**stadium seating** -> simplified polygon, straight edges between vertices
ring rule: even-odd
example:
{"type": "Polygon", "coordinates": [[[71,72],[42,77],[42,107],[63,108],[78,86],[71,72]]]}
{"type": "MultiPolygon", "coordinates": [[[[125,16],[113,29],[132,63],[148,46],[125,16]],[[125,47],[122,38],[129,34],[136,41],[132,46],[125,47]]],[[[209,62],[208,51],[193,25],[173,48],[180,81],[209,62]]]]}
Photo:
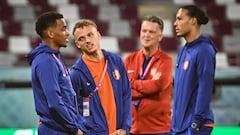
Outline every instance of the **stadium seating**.
{"type": "Polygon", "coordinates": [[[214,25],[213,27],[216,34],[218,34],[218,36],[231,35],[232,33],[232,26],[231,21],[222,19],[222,20],[217,21],[214,25]]]}
{"type": "Polygon", "coordinates": [[[194,1],[192,0],[173,0],[174,2],[174,4],[179,5],[185,5],[194,4],[194,1]]]}
{"type": "Polygon", "coordinates": [[[120,54],[120,51],[117,38],[115,37],[111,37],[107,36],[107,37],[102,36],[100,42],[102,48],[111,52],[115,53],[120,54]]]}
{"type": "Polygon", "coordinates": [[[110,4],[106,5],[99,5],[98,8],[98,18],[96,18],[102,21],[105,21],[116,20],[120,19],[121,15],[120,17],[120,10],[118,6],[117,5],[110,4]]]}
{"type": "Polygon", "coordinates": [[[6,51],[1,51],[0,49],[0,62],[1,60],[0,66],[1,68],[6,67],[6,68],[11,67],[16,64],[16,63],[18,59],[17,55],[10,53],[6,51]]]}
{"type": "Polygon", "coordinates": [[[81,16],[81,12],[80,14],[79,9],[77,5],[75,4],[62,4],[57,6],[57,11],[63,14],[64,18],[67,20],[75,19],[79,19],[81,16]]]}
{"type": "Polygon", "coordinates": [[[0,24],[0,38],[3,37],[4,33],[3,32],[3,25],[1,21],[0,24]]]}
{"type": "Polygon", "coordinates": [[[25,20],[27,21],[23,21],[21,26],[22,30],[21,31],[21,35],[22,35],[31,36],[29,37],[33,36],[37,36],[35,30],[35,21],[33,20],[25,20]]]}
{"type": "Polygon", "coordinates": [[[163,35],[165,37],[173,37],[174,36],[173,31],[173,22],[169,19],[163,19],[164,24],[163,35]]]}
{"type": "Polygon", "coordinates": [[[18,6],[23,5],[21,6],[25,5],[28,5],[28,2],[30,1],[26,0],[7,0],[8,4],[11,6],[18,6]]]}
{"type": "Polygon", "coordinates": [[[170,52],[174,52],[179,49],[179,48],[178,44],[179,45],[178,41],[176,37],[163,37],[162,42],[161,40],[160,47],[165,51],[170,52]]]}
{"type": "MultiPolygon", "coordinates": [[[[173,51],[177,52],[179,46],[183,40],[174,38],[173,22],[175,17],[176,7],[187,4],[196,4],[205,9],[210,19],[209,23],[203,26],[202,29],[203,33],[211,38],[215,43],[219,51],[224,52],[226,48],[228,53],[228,47],[224,47],[226,42],[228,43],[225,36],[230,36],[234,35],[233,30],[237,25],[240,18],[238,14],[239,4],[239,0],[173,0],[169,1],[165,0],[156,2],[157,1],[142,1],[140,2],[124,0],[91,0],[87,1],[83,0],[18,0],[20,1],[12,0],[4,0],[0,2],[0,10],[2,14],[0,14],[0,38],[10,38],[10,36],[27,36],[30,40],[32,44],[37,36],[35,32],[35,18],[44,12],[56,10],[63,13],[69,26],[69,30],[71,31],[76,21],[81,18],[91,19],[97,23],[100,32],[102,36],[115,36],[119,47],[118,52],[124,53],[124,50],[128,51],[129,50],[133,51],[138,49],[139,43],[138,38],[140,30],[142,16],[151,15],[158,15],[164,19],[165,26],[163,33],[165,38],[161,44],[163,44],[162,48],[167,51],[173,51]],[[122,44],[130,44],[135,42],[138,42],[135,47],[128,49],[122,44]],[[164,44],[176,44],[178,45],[168,46],[164,44]],[[149,4],[142,4],[145,2],[149,4]]],[[[2,50],[6,50],[6,46],[3,45],[2,50]]],[[[1,41],[3,42],[9,46],[9,42],[1,41]]],[[[233,41],[238,43],[239,41],[234,39],[233,41]]],[[[30,45],[34,48],[37,45],[30,45]]],[[[234,55],[236,60],[238,57],[234,55]]]]}
{"type": "Polygon", "coordinates": [[[8,50],[8,40],[4,38],[0,38],[0,52],[7,52],[8,50]]]}
{"type": "Polygon", "coordinates": [[[91,5],[89,1],[90,0],[69,0],[69,3],[76,4],[79,6],[84,5],[91,5]]]}
{"type": "Polygon", "coordinates": [[[8,37],[12,35],[20,35],[22,30],[22,27],[21,22],[12,20],[6,20],[8,21],[3,21],[3,25],[2,28],[3,26],[3,31],[5,36],[8,37]]]}
{"type": "Polygon", "coordinates": [[[194,0],[194,2],[196,5],[203,6],[208,6],[206,7],[210,6],[215,5],[215,1],[213,0],[194,0]]]}
{"type": "Polygon", "coordinates": [[[25,36],[10,36],[8,40],[9,45],[9,49],[8,49],[11,53],[20,54],[26,54],[31,51],[31,48],[30,41],[29,37],[25,36]]]}
{"type": "Polygon", "coordinates": [[[52,6],[56,6],[69,4],[69,1],[67,0],[48,0],[48,4],[52,6]]]}
{"type": "Polygon", "coordinates": [[[212,19],[221,20],[221,19],[225,19],[226,17],[225,10],[225,6],[221,5],[217,5],[213,4],[209,6],[207,6],[207,11],[206,12],[208,16],[212,19]]]}
{"type": "Polygon", "coordinates": [[[134,38],[119,38],[118,42],[119,46],[121,52],[132,52],[137,50],[137,47],[136,49],[137,45],[137,41],[136,40],[138,39],[134,38]]]}
{"type": "Polygon", "coordinates": [[[232,21],[236,20],[239,20],[240,18],[239,10],[240,8],[240,4],[231,4],[227,5],[226,9],[226,13],[227,17],[229,20],[234,20],[232,21]]]}
{"type": "Polygon", "coordinates": [[[14,9],[14,20],[18,21],[22,21],[21,22],[23,21],[30,20],[35,20],[35,16],[33,7],[28,5],[21,5],[19,6],[15,6],[14,9]]]}
{"type": "Polygon", "coordinates": [[[89,0],[90,2],[90,4],[98,6],[99,5],[106,5],[110,4],[110,0],[89,0]]]}
{"type": "Polygon", "coordinates": [[[207,24],[202,26],[202,33],[205,34],[205,35],[211,37],[209,36],[214,36],[215,34],[215,33],[213,25],[214,25],[211,19],[207,24]]]}
{"type": "Polygon", "coordinates": [[[1,11],[0,17],[0,21],[6,21],[14,19],[13,18],[13,13],[14,15],[13,11],[13,8],[10,6],[8,4],[5,0],[1,0],[3,1],[0,1],[0,13],[1,11]]]}
{"type": "Polygon", "coordinates": [[[230,66],[235,67],[239,67],[240,65],[240,56],[239,52],[235,53],[227,53],[228,61],[230,66]]]}
{"type": "Polygon", "coordinates": [[[210,36],[209,38],[212,40],[216,47],[218,51],[219,52],[223,52],[222,38],[219,36],[210,36]]]}
{"type": "Polygon", "coordinates": [[[229,36],[224,36],[223,39],[223,47],[225,52],[228,53],[239,53],[240,55],[239,51],[240,53],[240,47],[239,43],[240,39],[239,41],[239,36],[231,36],[227,35],[229,36]]]}
{"type": "Polygon", "coordinates": [[[82,18],[93,19],[91,20],[96,20],[98,12],[98,6],[93,5],[89,4],[79,4],[80,7],[79,10],[80,13],[82,18]]]}
{"type": "Polygon", "coordinates": [[[219,52],[218,54],[217,52],[216,59],[216,69],[226,69],[230,67],[230,64],[228,62],[228,58],[226,53],[224,52],[219,52]]]}
{"type": "Polygon", "coordinates": [[[48,4],[48,0],[29,0],[30,4],[34,7],[34,12],[35,16],[38,16],[42,14],[43,13],[50,11],[54,11],[56,10],[56,6],[52,6],[48,4]]]}
{"type": "Polygon", "coordinates": [[[215,0],[215,3],[218,5],[222,5],[235,4],[235,0],[215,0]]]}
{"type": "Polygon", "coordinates": [[[126,37],[130,37],[131,35],[131,30],[130,30],[131,28],[128,20],[112,20],[110,21],[109,22],[109,28],[108,35],[111,35],[119,38],[126,37]]]}
{"type": "Polygon", "coordinates": [[[135,20],[139,18],[138,13],[137,6],[133,4],[127,4],[121,3],[123,4],[119,5],[121,13],[121,17],[122,19],[126,19],[132,21],[130,20],[135,20]]]}
{"type": "Polygon", "coordinates": [[[98,30],[101,34],[103,36],[110,36],[108,35],[109,27],[109,23],[107,21],[103,21],[97,20],[94,22],[97,24],[98,30]]]}

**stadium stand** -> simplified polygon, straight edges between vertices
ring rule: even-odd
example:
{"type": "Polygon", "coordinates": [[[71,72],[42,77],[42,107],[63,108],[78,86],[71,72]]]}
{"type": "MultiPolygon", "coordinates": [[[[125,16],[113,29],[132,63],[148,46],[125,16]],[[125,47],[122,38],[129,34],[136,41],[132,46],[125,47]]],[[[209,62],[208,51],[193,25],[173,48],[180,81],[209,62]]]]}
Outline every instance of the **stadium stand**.
{"type": "MultiPolygon", "coordinates": [[[[136,5],[129,3],[131,4],[126,4],[118,2],[120,9],[121,13],[121,17],[122,19],[126,19],[130,21],[133,20],[137,20],[138,18],[138,14],[137,7],[136,5]]],[[[117,2],[116,0],[115,2],[117,2]]]]}
{"type": "Polygon", "coordinates": [[[23,22],[22,21],[30,20],[34,20],[35,18],[34,10],[32,6],[24,5],[17,5],[15,6],[14,7],[14,20],[19,21],[23,22]]]}
{"type": "Polygon", "coordinates": [[[12,35],[21,35],[22,27],[21,22],[13,20],[6,20],[8,21],[3,21],[3,27],[2,25],[3,29],[3,33],[5,37],[6,35],[6,39],[7,38],[12,35]]]}
{"type": "Polygon", "coordinates": [[[74,20],[76,20],[80,18],[81,16],[81,12],[80,14],[79,9],[77,5],[75,4],[62,4],[57,6],[57,11],[63,14],[66,20],[76,19],[74,20]]]}
{"type": "Polygon", "coordinates": [[[164,24],[163,35],[165,37],[174,37],[174,35],[173,32],[174,34],[173,29],[173,22],[169,19],[163,19],[164,24]]]}
{"type": "Polygon", "coordinates": [[[79,6],[79,11],[82,17],[82,18],[86,18],[94,20],[96,20],[98,11],[98,6],[93,5],[89,4],[79,4],[80,8],[79,6]]]}
{"type": "Polygon", "coordinates": [[[102,36],[100,41],[101,47],[102,48],[111,52],[115,53],[120,54],[120,51],[117,38],[115,37],[105,36],[107,37],[102,36]]]}
{"type": "Polygon", "coordinates": [[[115,19],[117,20],[113,20],[109,21],[109,28],[108,35],[110,35],[114,36],[118,38],[126,37],[130,37],[131,35],[131,28],[129,22],[130,21],[125,20],[121,20],[115,19]]]}
{"type": "Polygon", "coordinates": [[[3,51],[4,52],[0,52],[0,58],[1,64],[0,62],[0,67],[11,67],[16,63],[18,59],[17,55],[3,51]]]}
{"type": "Polygon", "coordinates": [[[90,4],[98,6],[99,5],[106,5],[110,4],[110,0],[89,0],[90,2],[90,4]]]}
{"type": "Polygon", "coordinates": [[[179,49],[179,45],[177,44],[179,44],[177,38],[175,37],[164,37],[161,42],[160,45],[161,43],[160,47],[165,51],[174,52],[179,49]]]}
{"type": "Polygon", "coordinates": [[[35,21],[33,20],[25,20],[27,21],[23,21],[21,27],[22,31],[21,29],[21,35],[25,35],[30,37],[33,36],[37,36],[36,32],[35,31],[35,21]]]}
{"type": "Polygon", "coordinates": [[[9,0],[7,1],[10,6],[15,6],[24,5],[28,5],[28,2],[30,1],[26,0],[16,0],[18,1],[14,0],[9,0]]]}
{"type": "Polygon", "coordinates": [[[98,18],[96,18],[102,21],[105,21],[116,20],[120,19],[121,15],[120,17],[120,10],[118,6],[116,5],[110,4],[106,4],[108,5],[99,5],[98,8],[98,18]]]}
{"type": "Polygon", "coordinates": [[[119,47],[121,52],[132,52],[137,50],[136,45],[137,47],[137,41],[136,40],[138,39],[134,38],[119,38],[118,41],[119,47]]]}
{"type": "Polygon", "coordinates": [[[56,6],[69,4],[69,1],[67,0],[48,0],[48,4],[52,6],[56,6]]]}
{"type": "Polygon", "coordinates": [[[1,21],[0,24],[0,38],[3,37],[4,33],[3,32],[3,25],[1,21]]]}
{"type": "Polygon", "coordinates": [[[4,38],[0,38],[0,51],[3,52],[7,52],[8,50],[8,40],[4,38]]]}
{"type": "Polygon", "coordinates": [[[10,39],[8,40],[9,46],[9,50],[11,53],[22,54],[26,54],[31,51],[32,48],[31,47],[29,37],[25,36],[11,36],[7,39],[10,39]]]}

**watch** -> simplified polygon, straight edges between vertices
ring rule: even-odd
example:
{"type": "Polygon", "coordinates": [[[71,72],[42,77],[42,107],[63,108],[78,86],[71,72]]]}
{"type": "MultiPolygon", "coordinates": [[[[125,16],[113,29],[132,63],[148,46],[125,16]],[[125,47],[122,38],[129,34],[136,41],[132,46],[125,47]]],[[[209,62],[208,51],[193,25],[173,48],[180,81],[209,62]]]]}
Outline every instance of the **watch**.
{"type": "Polygon", "coordinates": [[[191,128],[196,129],[196,131],[200,131],[199,130],[197,123],[193,122],[191,125],[191,128]]]}

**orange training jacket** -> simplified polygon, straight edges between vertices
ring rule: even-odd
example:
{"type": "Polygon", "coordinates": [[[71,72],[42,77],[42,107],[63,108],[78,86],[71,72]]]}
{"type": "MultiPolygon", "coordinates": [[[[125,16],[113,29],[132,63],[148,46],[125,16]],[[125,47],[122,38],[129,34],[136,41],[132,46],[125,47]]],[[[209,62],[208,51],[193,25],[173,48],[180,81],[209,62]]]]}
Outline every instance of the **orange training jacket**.
{"type": "Polygon", "coordinates": [[[170,132],[171,122],[171,100],[173,84],[172,69],[173,61],[172,57],[168,54],[164,52],[159,48],[152,58],[153,60],[151,65],[146,75],[145,80],[138,80],[139,75],[144,61],[144,57],[143,50],[138,51],[133,53],[129,55],[125,58],[124,63],[128,73],[129,78],[131,82],[132,92],[132,99],[142,99],[137,110],[135,106],[136,105],[132,105],[132,127],[129,133],[136,134],[149,134],[166,133],[170,132]]]}

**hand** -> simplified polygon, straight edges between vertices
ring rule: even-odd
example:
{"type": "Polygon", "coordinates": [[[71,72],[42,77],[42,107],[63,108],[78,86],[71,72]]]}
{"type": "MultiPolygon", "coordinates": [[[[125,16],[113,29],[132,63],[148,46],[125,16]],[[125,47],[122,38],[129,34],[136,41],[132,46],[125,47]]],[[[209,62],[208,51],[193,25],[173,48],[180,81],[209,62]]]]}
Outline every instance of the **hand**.
{"type": "Polygon", "coordinates": [[[136,90],[137,89],[132,89],[132,98],[133,100],[140,99],[144,97],[144,95],[136,90]]]}
{"type": "Polygon", "coordinates": [[[77,135],[84,135],[84,134],[79,128],[76,134],[77,135]]]}
{"type": "Polygon", "coordinates": [[[110,134],[111,135],[127,135],[127,132],[123,129],[119,129],[110,134]]]}

